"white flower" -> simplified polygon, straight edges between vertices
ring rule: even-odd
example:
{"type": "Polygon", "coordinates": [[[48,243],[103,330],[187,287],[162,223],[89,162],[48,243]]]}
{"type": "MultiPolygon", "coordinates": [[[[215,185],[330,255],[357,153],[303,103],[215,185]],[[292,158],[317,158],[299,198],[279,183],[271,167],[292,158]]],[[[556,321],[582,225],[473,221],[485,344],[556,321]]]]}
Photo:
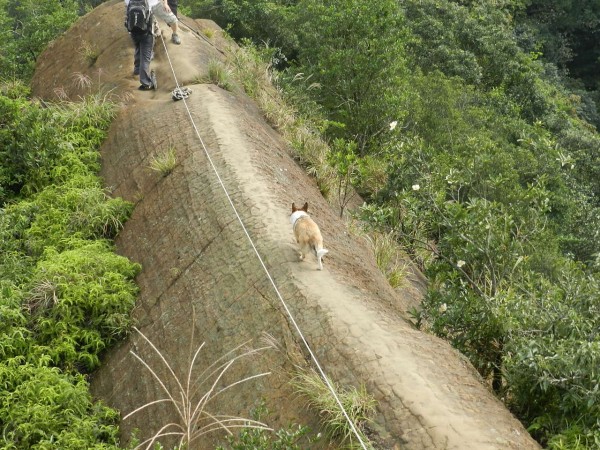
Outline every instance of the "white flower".
{"type": "Polygon", "coordinates": [[[439,309],[439,313],[443,313],[447,311],[447,304],[445,303],[441,305],[440,305],[439,309]]]}
{"type": "Polygon", "coordinates": [[[393,131],[396,127],[398,122],[396,121],[394,121],[389,124],[390,130],[391,131],[393,131]]]}
{"type": "Polygon", "coordinates": [[[462,267],[467,263],[463,260],[458,260],[456,264],[460,269],[462,267]]]}
{"type": "Polygon", "coordinates": [[[419,184],[416,184],[412,185],[412,188],[414,191],[418,191],[420,189],[420,185],[419,184]]]}

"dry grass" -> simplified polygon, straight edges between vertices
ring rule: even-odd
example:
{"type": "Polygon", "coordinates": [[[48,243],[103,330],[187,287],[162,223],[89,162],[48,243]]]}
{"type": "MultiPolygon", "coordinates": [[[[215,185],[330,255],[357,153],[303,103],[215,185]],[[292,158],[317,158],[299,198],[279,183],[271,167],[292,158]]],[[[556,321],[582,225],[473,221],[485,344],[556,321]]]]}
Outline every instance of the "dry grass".
{"type": "MultiPolygon", "coordinates": [[[[255,420],[222,414],[212,414],[209,410],[209,404],[222,393],[240,384],[268,375],[269,372],[252,375],[230,383],[224,382],[225,375],[234,364],[242,359],[255,358],[257,354],[273,347],[268,341],[263,347],[254,349],[247,347],[249,342],[240,345],[218,359],[199,373],[196,372],[197,359],[205,344],[203,343],[197,348],[192,357],[192,349],[190,345],[190,358],[186,373],[178,375],[158,348],[138,329],[133,328],[151,348],[166,376],[159,375],[159,370],[146,360],[133,351],[130,352],[150,373],[165,394],[164,398],[148,402],[129,413],[122,420],[126,420],[137,413],[152,406],[165,403],[171,405],[176,413],[176,420],[165,424],[149,438],[138,444],[136,448],[151,449],[161,438],[174,437],[179,440],[177,448],[194,448],[193,444],[207,434],[217,431],[223,431],[230,435],[234,434],[232,430],[238,428],[254,428],[270,430],[264,423],[255,420]]],[[[195,339],[192,333],[191,342],[195,339]]]]}
{"type": "Polygon", "coordinates": [[[33,286],[26,299],[24,306],[30,314],[47,311],[49,309],[58,304],[58,298],[57,294],[58,288],[54,283],[49,280],[41,280],[33,286]]]}
{"type": "Polygon", "coordinates": [[[79,55],[80,55],[85,63],[89,66],[94,65],[98,58],[100,54],[98,50],[94,45],[87,41],[83,41],[78,50],[79,55]]]}
{"type": "Polygon", "coordinates": [[[214,59],[209,61],[207,69],[208,69],[208,82],[216,85],[225,90],[230,91],[232,90],[233,86],[231,79],[231,74],[227,67],[220,61],[214,59]]]}

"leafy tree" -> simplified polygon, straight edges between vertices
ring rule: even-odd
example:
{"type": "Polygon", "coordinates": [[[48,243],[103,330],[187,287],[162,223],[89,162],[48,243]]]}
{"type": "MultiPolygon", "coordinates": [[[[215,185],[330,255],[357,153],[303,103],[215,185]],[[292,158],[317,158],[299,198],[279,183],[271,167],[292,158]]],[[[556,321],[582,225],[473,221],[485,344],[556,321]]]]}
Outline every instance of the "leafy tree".
{"type": "Polygon", "coordinates": [[[300,0],[296,6],[296,25],[301,46],[298,52],[298,60],[302,66],[293,73],[303,72],[319,89],[314,91],[315,99],[329,112],[330,120],[344,124],[343,134],[337,129],[331,129],[332,137],[344,137],[357,142],[359,154],[363,155],[378,145],[381,135],[391,121],[402,119],[402,106],[407,88],[402,79],[406,72],[401,15],[396,2],[388,0],[378,0],[366,3],[357,0],[329,1],[300,0]]]}
{"type": "Polygon", "coordinates": [[[600,29],[600,4],[594,0],[528,0],[520,18],[525,23],[533,29],[539,40],[545,58],[563,68],[568,68],[572,76],[583,79],[590,88],[597,88],[595,79],[598,67],[598,58],[600,54],[600,49],[597,45],[596,35],[600,29]]]}
{"type": "Polygon", "coordinates": [[[0,58],[5,63],[0,66],[0,78],[18,78],[27,79],[32,75],[35,62],[49,41],[68,28],[78,18],[79,5],[76,0],[46,0],[42,2],[34,0],[0,0],[0,24],[8,25],[4,32],[0,53],[0,58]]]}
{"type": "Polygon", "coordinates": [[[264,44],[280,49],[284,58],[293,58],[300,44],[294,31],[295,28],[290,26],[294,19],[290,16],[293,5],[297,4],[296,0],[255,0],[251,1],[245,0],[187,0],[185,5],[189,7],[191,14],[195,17],[207,18],[213,20],[222,27],[229,30],[235,39],[249,38],[256,43],[264,44]]]}

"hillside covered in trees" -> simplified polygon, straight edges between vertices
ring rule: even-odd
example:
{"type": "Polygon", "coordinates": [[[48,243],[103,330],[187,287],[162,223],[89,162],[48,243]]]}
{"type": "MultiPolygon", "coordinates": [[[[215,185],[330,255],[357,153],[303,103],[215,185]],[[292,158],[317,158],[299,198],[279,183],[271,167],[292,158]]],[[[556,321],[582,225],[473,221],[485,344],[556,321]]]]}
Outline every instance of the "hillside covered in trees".
{"type": "Polygon", "coordinates": [[[330,165],[367,200],[360,216],[379,232],[390,233],[427,275],[430,285],[422,310],[413,311],[416,325],[444,337],[468,356],[496,392],[542,444],[552,448],[598,448],[600,444],[600,376],[597,369],[600,358],[600,151],[598,91],[600,4],[594,1],[472,0],[268,1],[190,0],[184,3],[190,14],[214,19],[237,39],[249,39],[270,58],[277,83],[300,112],[313,120],[331,144],[330,165]]]}
{"type": "MultiPolygon", "coordinates": [[[[495,392],[544,447],[552,449],[593,449],[600,448],[600,117],[598,91],[600,4],[593,0],[445,0],[299,1],[180,0],[180,10],[189,16],[213,19],[268,63],[273,80],[297,113],[331,145],[326,161],[301,161],[314,173],[323,193],[345,210],[350,187],[366,199],[357,216],[377,232],[392,238],[428,277],[428,291],[421,308],[412,311],[415,326],[445,338],[468,357],[495,392]]],[[[30,103],[27,86],[38,56],[49,42],[98,2],[66,0],[0,0],[0,77],[2,81],[0,128],[0,288],[4,393],[17,392],[29,406],[43,383],[70,386],[70,393],[53,392],[51,401],[61,405],[62,416],[22,415],[27,409],[0,409],[4,438],[27,446],[52,428],[73,424],[72,412],[85,418],[63,434],[65,442],[82,438],[117,446],[115,413],[90,402],[83,375],[97,367],[99,353],[127,332],[135,288],[130,282],[139,268],[112,255],[110,242],[131,210],[126,202],[106,198],[93,174],[99,162],[90,150],[98,147],[112,114],[110,106],[90,100],[79,109],[30,103]],[[67,273],[81,289],[72,300],[79,314],[48,308],[67,273]],[[85,266],[103,281],[103,291],[76,270],[85,266]],[[98,312],[88,302],[90,291],[105,310],[98,312]],[[64,336],[61,326],[68,319],[76,335],[64,336]],[[113,318],[110,324],[93,322],[96,313],[113,318]]],[[[92,47],[76,49],[81,57],[93,57],[92,47]]],[[[291,142],[301,151],[306,141],[291,142]]]]}

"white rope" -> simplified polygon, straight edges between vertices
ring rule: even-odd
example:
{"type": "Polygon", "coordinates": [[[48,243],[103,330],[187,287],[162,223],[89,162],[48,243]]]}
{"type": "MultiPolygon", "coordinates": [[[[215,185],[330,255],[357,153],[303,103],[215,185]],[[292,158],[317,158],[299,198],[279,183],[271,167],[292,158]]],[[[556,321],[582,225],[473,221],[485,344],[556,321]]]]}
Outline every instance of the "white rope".
{"type": "MultiPolygon", "coordinates": [[[[353,432],[364,450],[368,450],[359,433],[355,425],[346,411],[334,388],[327,377],[318,360],[307,341],[283,298],[263,260],[255,245],[236,208],[227,189],[218,172],[206,147],[189,109],[186,98],[182,98],[183,102],[193,127],[206,155],[209,162],[234,212],[260,263],[286,312],[315,364],[321,376],[341,409],[353,432]]],[[[177,88],[180,88],[162,33],[161,38],[167,57],[177,88]]]]}

